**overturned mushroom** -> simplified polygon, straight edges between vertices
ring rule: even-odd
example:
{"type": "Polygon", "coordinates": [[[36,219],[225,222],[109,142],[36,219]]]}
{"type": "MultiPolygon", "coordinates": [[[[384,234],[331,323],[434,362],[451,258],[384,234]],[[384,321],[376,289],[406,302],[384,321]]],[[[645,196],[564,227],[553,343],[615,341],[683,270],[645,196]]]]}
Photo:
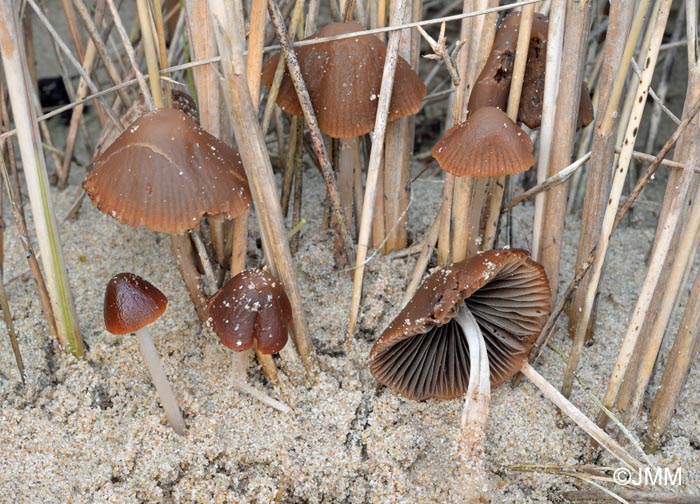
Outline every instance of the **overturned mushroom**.
{"type": "Polygon", "coordinates": [[[432,150],[432,154],[444,170],[456,176],[482,177],[508,175],[524,171],[534,165],[533,146],[529,136],[502,111],[493,107],[482,107],[470,115],[465,122],[454,126],[447,131],[442,139],[438,141],[432,150]]]}
{"type": "MultiPolygon", "coordinates": [[[[480,352],[480,357],[488,362],[491,386],[496,387],[521,370],[551,400],[599,443],[627,465],[638,467],[638,462],[559,393],[527,363],[527,359],[532,346],[548,317],[550,309],[550,290],[544,269],[529,258],[525,251],[514,249],[488,251],[448,267],[436,269],[424,282],[411,300],[376,342],[370,354],[370,371],[379,382],[410,399],[419,400],[431,398],[446,399],[472,395],[472,390],[488,400],[488,388],[470,383],[474,363],[470,364],[470,356],[476,349],[476,342],[485,347],[486,352],[480,352]]],[[[478,436],[470,422],[484,420],[471,418],[469,409],[471,402],[467,401],[463,415],[460,451],[474,451],[472,443],[478,436]]],[[[484,414],[488,411],[481,402],[480,409],[484,414]]],[[[484,360],[479,365],[483,377],[484,360]]]]}
{"type": "Polygon", "coordinates": [[[286,344],[288,337],[288,328],[291,318],[291,306],[280,282],[270,275],[267,271],[256,269],[247,269],[230,279],[209,301],[209,310],[212,328],[219,337],[222,344],[233,350],[233,360],[232,375],[234,387],[283,412],[289,412],[289,407],[279,401],[273,399],[246,382],[249,349],[255,347],[260,354],[269,355],[279,352],[286,344]]]}
{"type": "Polygon", "coordinates": [[[104,318],[106,329],[113,334],[123,334],[136,333],[141,351],[164,410],[171,426],[180,435],[185,435],[185,424],[175,397],[166,376],[156,349],[150,336],[149,325],[159,318],[164,312],[167,306],[167,299],[163,293],[149,282],[132,273],[121,273],[114,276],[108,283],[105,294],[104,305],[104,318]]]}

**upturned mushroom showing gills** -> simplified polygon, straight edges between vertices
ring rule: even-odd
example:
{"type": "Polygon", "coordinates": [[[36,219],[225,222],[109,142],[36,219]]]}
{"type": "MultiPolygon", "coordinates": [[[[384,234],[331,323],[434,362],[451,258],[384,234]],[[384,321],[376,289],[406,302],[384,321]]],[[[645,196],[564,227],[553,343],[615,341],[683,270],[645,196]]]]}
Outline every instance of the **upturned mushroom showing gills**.
{"type": "Polygon", "coordinates": [[[140,348],[167,417],[170,424],[177,434],[185,435],[185,424],[175,397],[166,376],[156,349],[150,336],[149,325],[159,318],[166,309],[168,301],[164,294],[149,282],[132,273],[121,273],[116,275],[108,282],[105,294],[104,305],[104,318],[106,329],[113,334],[123,334],[136,333],[140,348]]]}
{"type": "Polygon", "coordinates": [[[626,464],[636,467],[638,462],[566,399],[527,363],[528,355],[550,312],[550,287],[543,267],[531,260],[524,250],[504,249],[487,251],[450,266],[436,269],[428,276],[414,296],[376,342],[370,353],[370,371],[379,382],[409,399],[420,400],[432,398],[447,399],[468,395],[462,417],[460,453],[473,453],[488,409],[489,384],[494,387],[506,381],[519,371],[529,378],[542,392],[598,442],[626,464]],[[477,352],[478,362],[472,357],[477,352]]]}
{"type": "MultiPolygon", "coordinates": [[[[374,127],[387,45],[374,35],[358,35],[354,37],[298,47],[296,52],[302,72],[321,131],[333,138],[353,138],[369,133],[374,127]]],[[[407,61],[399,56],[397,64],[389,113],[389,121],[417,113],[426,94],[426,87],[407,61]]],[[[303,113],[290,76],[285,72],[276,102],[287,113],[301,117],[303,113]]],[[[307,39],[309,40],[363,31],[363,26],[355,22],[329,24],[307,39]]],[[[267,87],[271,86],[280,55],[275,55],[263,66],[262,81],[267,87]]]]}
{"type": "Polygon", "coordinates": [[[83,187],[95,205],[103,212],[134,227],[143,225],[149,230],[175,234],[192,229],[207,215],[222,215],[231,218],[241,215],[250,205],[250,194],[246,176],[237,152],[204,130],[186,114],[176,109],[162,108],[143,115],[129,126],[94,162],[83,183],[83,187]]]}
{"type": "Polygon", "coordinates": [[[271,398],[246,382],[248,359],[248,350],[254,347],[262,354],[269,355],[279,352],[287,343],[289,326],[291,319],[291,306],[281,283],[266,271],[261,269],[247,269],[232,277],[209,301],[209,311],[212,328],[219,338],[222,344],[233,350],[232,378],[234,387],[283,412],[290,411],[288,406],[271,398]]]}
{"type": "Polygon", "coordinates": [[[444,170],[455,176],[465,176],[480,177],[510,175],[527,170],[534,165],[533,146],[529,136],[502,111],[494,107],[482,107],[471,114],[465,122],[454,126],[448,130],[432,149],[432,154],[444,170]]]}

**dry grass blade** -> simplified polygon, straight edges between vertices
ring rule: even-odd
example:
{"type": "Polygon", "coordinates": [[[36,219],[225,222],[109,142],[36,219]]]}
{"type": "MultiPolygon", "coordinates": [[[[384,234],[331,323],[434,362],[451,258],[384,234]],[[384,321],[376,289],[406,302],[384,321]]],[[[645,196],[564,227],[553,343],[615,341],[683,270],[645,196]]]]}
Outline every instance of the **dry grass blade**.
{"type": "Polygon", "coordinates": [[[13,112],[28,191],[46,278],[47,288],[51,302],[59,340],[64,348],[77,356],[82,356],[84,352],[82,337],[78,326],[74,303],[68,280],[49,188],[49,182],[31,95],[33,91],[29,79],[26,62],[21,46],[14,41],[21,40],[15,2],[3,2],[0,8],[0,25],[4,26],[6,31],[5,36],[0,37],[0,46],[5,73],[8,81],[14,83],[8,90],[13,112]]]}
{"type": "MultiPolygon", "coordinates": [[[[604,217],[601,233],[596,250],[596,258],[587,287],[586,301],[577,323],[575,338],[563,382],[563,388],[564,392],[570,392],[573,379],[573,372],[577,365],[582,350],[585,335],[593,308],[594,300],[601,274],[615,217],[617,212],[621,195],[635,140],[641,120],[648,88],[652,77],[671,2],[667,0],[658,0],[656,7],[656,12],[653,36],[649,44],[645,49],[646,53],[644,73],[637,92],[632,113],[632,119],[628,125],[622,152],[619,158],[613,181],[609,200],[604,217]]],[[[619,373],[624,365],[620,362],[613,373],[604,402],[605,406],[609,408],[614,400],[622,377],[619,373]]],[[[624,344],[621,351],[628,352],[624,344]]]]}
{"type": "MultiPolygon", "coordinates": [[[[377,113],[368,167],[365,193],[363,203],[362,218],[359,230],[358,246],[355,265],[348,335],[349,342],[353,336],[360,305],[365,261],[369,245],[370,233],[375,201],[380,164],[382,160],[384,141],[390,104],[397,61],[400,38],[400,32],[393,32],[389,38],[377,109],[377,113]]],[[[398,23],[404,21],[408,13],[407,0],[397,0],[394,9],[393,19],[398,23]]]]}
{"type": "MultiPolygon", "coordinates": [[[[284,226],[282,212],[277,200],[276,186],[268,153],[245,77],[245,61],[243,57],[244,36],[239,30],[243,25],[241,13],[235,11],[228,13],[222,1],[211,1],[210,3],[219,50],[222,56],[223,71],[230,95],[228,106],[241,157],[247,174],[253,199],[260,225],[263,242],[273,275],[279,278],[284,286],[292,308],[293,326],[293,340],[306,369],[310,372],[316,368],[312,342],[309,336],[284,226]]],[[[279,23],[281,14],[276,6],[271,3],[270,6],[279,23]]]]}
{"type": "Polygon", "coordinates": [[[304,83],[298,61],[282,19],[282,15],[275,1],[269,0],[268,5],[272,22],[276,29],[294,86],[310,132],[314,149],[319,160],[323,176],[331,202],[335,223],[338,227],[344,247],[344,252],[350,265],[352,259],[353,243],[345,221],[335,179],[332,168],[311,102],[309,94],[304,83]]]}
{"type": "Polygon", "coordinates": [[[24,365],[18,342],[17,335],[12,321],[12,317],[9,304],[4,286],[4,279],[1,269],[0,272],[0,308],[2,311],[5,324],[10,342],[22,383],[25,384],[25,374],[24,365]]]}

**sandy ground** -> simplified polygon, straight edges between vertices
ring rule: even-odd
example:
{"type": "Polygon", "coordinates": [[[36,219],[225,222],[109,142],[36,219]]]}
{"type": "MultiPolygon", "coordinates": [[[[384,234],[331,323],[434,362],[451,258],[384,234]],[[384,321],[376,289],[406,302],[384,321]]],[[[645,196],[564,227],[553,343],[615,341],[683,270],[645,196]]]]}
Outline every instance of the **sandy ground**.
{"type": "MultiPolygon", "coordinates": [[[[303,382],[298,366],[282,363],[282,388],[270,389],[258,367],[251,367],[249,381],[292,406],[292,413],[283,415],[232,389],[229,383],[230,354],[210,331],[201,329],[173,262],[167,237],[123,226],[86,203],[78,219],[61,224],[61,236],[80,323],[89,351],[82,361],[56,351],[43,322],[38,298],[11,221],[5,235],[5,283],[27,370],[27,386],[21,386],[4,328],[0,323],[0,503],[187,502],[371,502],[426,503],[463,501],[464,473],[456,453],[461,400],[410,402],[377,385],[367,369],[367,356],[373,342],[400,309],[399,303],[411,273],[414,259],[390,259],[374,255],[367,266],[359,333],[349,354],[345,342],[352,282],[349,272],[335,271],[330,237],[320,223],[322,184],[315,171],[308,169],[305,183],[304,227],[296,260],[298,279],[321,370],[313,383],[303,382]],[[134,338],[107,334],[102,322],[102,298],[108,278],[121,271],[132,271],[155,283],[171,300],[167,312],[153,327],[155,342],[185,416],[187,435],[180,438],[168,426],[134,338]]],[[[514,464],[581,465],[588,442],[582,431],[559,415],[555,407],[527,381],[515,389],[505,385],[493,391],[484,455],[488,499],[495,503],[562,502],[561,492],[590,486],[573,478],[513,470],[514,464]]],[[[597,414],[591,396],[602,397],[645,272],[644,259],[653,238],[658,203],[641,203],[633,219],[614,234],[601,287],[596,338],[579,367],[584,388],[576,385],[572,400],[590,416],[597,414]]],[[[661,449],[651,460],[657,467],[682,468],[682,486],[657,490],[700,493],[700,369],[694,368],[661,449]]],[[[416,180],[408,227],[417,242],[424,238],[436,212],[443,182],[432,173],[416,180]]],[[[580,220],[572,216],[566,224],[561,283],[570,280],[580,220]]],[[[558,387],[566,364],[553,352],[547,350],[536,368],[558,387]]],[[[68,190],[52,193],[60,220],[76,197],[82,172],[75,168],[68,190]]],[[[528,203],[516,212],[515,245],[527,248],[532,209],[528,203]]],[[[564,318],[552,344],[568,351],[564,318]]],[[[617,461],[604,454],[595,464],[619,468],[617,461]]],[[[663,184],[654,180],[651,193],[661,193],[663,184]]],[[[48,62],[39,71],[55,75],[48,62]]],[[[248,252],[258,253],[252,236],[248,252]]],[[[11,215],[5,200],[4,216],[11,215]]]]}
{"type": "MultiPolygon", "coordinates": [[[[6,337],[0,338],[0,501],[5,502],[401,502],[460,502],[464,477],[456,452],[461,400],[410,402],[377,385],[365,365],[371,344],[400,308],[400,303],[414,260],[373,257],[368,266],[359,335],[349,355],[344,348],[351,287],[349,272],[335,272],[329,237],[320,222],[321,181],[314,171],[307,170],[304,216],[310,221],[302,232],[296,268],[309,324],[322,370],[313,384],[301,382],[298,367],[283,364],[283,389],[267,390],[293,407],[292,414],[283,415],[230,388],[230,355],[209,330],[201,330],[172,260],[167,237],[121,225],[86,203],[78,219],[61,224],[61,233],[80,323],[89,351],[83,361],[55,351],[43,322],[33,282],[21,275],[27,268],[12,227],[6,235],[5,281],[27,368],[27,386],[20,385],[6,337]],[[167,425],[134,338],[109,335],[102,322],[102,294],[109,278],[120,271],[132,271],[154,282],[171,299],[166,315],[154,325],[155,341],[184,412],[188,433],[179,438],[167,425]]],[[[571,478],[519,472],[509,467],[515,464],[581,465],[587,438],[577,427],[561,419],[554,406],[527,382],[517,388],[502,386],[494,391],[484,455],[491,502],[558,502],[562,491],[587,487],[571,478]]],[[[601,294],[596,343],[588,349],[579,373],[590,394],[601,397],[644,274],[643,260],[653,236],[653,221],[642,214],[636,224],[619,229],[612,243],[601,294]]],[[[651,460],[660,467],[683,467],[683,487],[668,489],[700,492],[700,426],[698,422],[700,371],[694,370],[660,453],[651,460]]],[[[419,240],[425,236],[436,209],[442,181],[433,175],[425,175],[415,183],[409,231],[419,240]]],[[[562,283],[569,278],[579,222],[574,218],[567,224],[562,283]]],[[[549,350],[536,368],[558,386],[564,367],[563,361],[549,350]]],[[[71,188],[54,194],[58,216],[64,216],[74,198],[79,174],[77,169],[71,188]]],[[[516,245],[525,246],[531,207],[526,206],[516,215],[516,245]]],[[[591,416],[596,413],[591,399],[577,386],[572,400],[591,416]]],[[[251,368],[250,381],[260,387],[266,386],[258,368],[251,368]]],[[[569,349],[561,330],[553,342],[558,348],[569,349]]],[[[616,467],[616,461],[605,455],[596,463],[616,467]]]]}

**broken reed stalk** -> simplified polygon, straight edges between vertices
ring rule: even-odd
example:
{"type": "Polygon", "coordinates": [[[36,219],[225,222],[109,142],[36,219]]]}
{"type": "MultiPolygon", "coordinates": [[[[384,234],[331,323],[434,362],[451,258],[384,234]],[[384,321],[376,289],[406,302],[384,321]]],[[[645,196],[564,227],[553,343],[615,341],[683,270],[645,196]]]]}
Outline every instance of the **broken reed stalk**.
{"type": "Polygon", "coordinates": [[[17,335],[14,326],[7,296],[4,286],[4,276],[0,268],[0,308],[2,311],[5,324],[13,353],[20,377],[22,383],[25,384],[25,374],[24,365],[18,342],[17,335]]]}
{"type": "MultiPolygon", "coordinates": [[[[77,140],[78,132],[85,104],[79,103],[72,110],[69,129],[66,137],[63,162],[58,172],[59,184],[60,187],[66,184],[72,162],[72,158],[77,140]]],[[[88,74],[91,74],[95,67],[97,60],[97,50],[94,42],[90,40],[84,53],[81,57],[83,67],[88,74]]],[[[74,100],[79,100],[85,97],[88,92],[88,85],[86,81],[81,78],[78,84],[78,88],[73,97],[74,100]]],[[[97,9],[95,15],[95,23],[98,27],[101,24],[104,11],[104,2],[101,2],[102,9],[97,9]]],[[[102,109],[101,104],[97,101],[94,103],[99,104],[100,111],[102,109]]],[[[70,4],[70,0],[64,0],[64,3],[70,4]]]]}
{"type": "Polygon", "coordinates": [[[619,500],[623,498],[623,502],[669,504],[697,504],[698,500],[698,496],[694,494],[681,494],[674,492],[648,491],[642,490],[620,489],[616,488],[614,494],[610,496],[610,491],[604,490],[579,490],[562,492],[561,496],[568,501],[616,502],[622,502],[619,500]]]}
{"type": "MultiPolygon", "coordinates": [[[[461,123],[467,119],[470,94],[474,84],[490,53],[496,30],[496,17],[492,14],[462,19],[460,39],[466,42],[460,53],[460,62],[458,66],[459,84],[455,89],[454,101],[448,126],[461,123]]],[[[450,262],[457,262],[476,252],[474,244],[480,239],[480,224],[485,196],[479,189],[485,181],[466,176],[458,177],[446,174],[446,183],[445,190],[449,190],[447,180],[452,177],[454,181],[451,198],[450,218],[440,222],[448,226],[450,257],[450,262]]],[[[464,0],[463,12],[479,11],[497,5],[493,0],[464,0]]]]}
{"type": "MultiPolygon", "coordinates": [[[[251,99],[256,113],[259,109],[261,82],[261,72],[263,60],[263,48],[265,35],[266,17],[266,0],[253,0],[251,6],[247,61],[246,66],[247,81],[251,99]]],[[[237,218],[234,227],[233,243],[236,248],[232,251],[231,272],[232,277],[245,268],[245,254],[247,247],[247,229],[250,210],[246,210],[243,215],[237,218]]],[[[265,376],[274,383],[278,383],[277,368],[272,355],[261,352],[256,348],[255,353],[257,359],[261,364],[265,376]]]]}
{"type": "MultiPolygon", "coordinates": [[[[566,0],[552,0],[551,12],[549,13],[544,91],[542,99],[542,117],[540,131],[539,153],[536,171],[537,183],[542,184],[548,176],[548,169],[554,132],[555,119],[565,24],[566,20],[566,0]]],[[[544,220],[546,201],[546,194],[542,193],[535,198],[533,230],[531,247],[534,260],[541,261],[540,253],[542,237],[544,230],[544,220]]]]}
{"type": "MultiPolygon", "coordinates": [[[[515,56],[507,105],[507,115],[516,124],[517,118],[529,48],[535,4],[530,4],[523,7],[521,12],[515,56]]],[[[495,244],[505,189],[508,177],[500,176],[495,181],[489,202],[489,206],[485,208],[486,214],[486,225],[483,238],[483,250],[492,249],[495,244]]]]}
{"type": "MultiPolygon", "coordinates": [[[[231,138],[224,138],[222,124],[221,93],[219,78],[214,65],[202,65],[194,68],[193,73],[201,126],[207,131],[230,145],[231,138]]],[[[226,255],[230,254],[230,265],[231,277],[245,268],[245,254],[247,242],[247,211],[245,215],[233,220],[232,231],[233,235],[229,250],[225,245],[226,241],[224,219],[209,219],[211,239],[215,257],[221,265],[225,265],[227,261],[226,255]]],[[[214,33],[211,27],[208,3],[203,0],[186,0],[185,4],[189,46],[193,59],[206,59],[218,55],[214,33]]]]}
{"type": "MultiPolygon", "coordinates": [[[[348,334],[348,343],[352,339],[359,310],[361,298],[364,268],[368,249],[380,166],[383,157],[384,141],[398,55],[399,44],[401,31],[392,31],[389,37],[379,96],[374,130],[368,166],[365,193],[363,203],[362,217],[359,230],[358,245],[355,264],[348,334]]],[[[396,0],[392,17],[392,25],[402,25],[407,19],[409,12],[407,0],[396,0]]]]}
{"type": "Polygon", "coordinates": [[[138,17],[141,30],[141,37],[143,42],[149,78],[150,88],[155,108],[163,108],[165,105],[162,89],[160,83],[160,77],[156,50],[151,29],[150,16],[148,5],[148,0],[137,0],[138,17]]]}
{"type": "MultiPolygon", "coordinates": [[[[261,230],[261,235],[272,273],[282,282],[291,305],[293,324],[292,338],[305,367],[310,373],[316,369],[313,347],[307,328],[303,308],[286,235],[282,213],[278,201],[273,173],[263,134],[258,121],[255,107],[251,99],[245,75],[246,65],[244,56],[245,42],[242,13],[234,9],[228,13],[222,0],[211,0],[209,4],[220,54],[224,78],[227,85],[227,103],[240,154],[248,179],[261,230]]],[[[268,5],[272,18],[281,24],[281,13],[276,5],[271,1],[268,5]]]]}
{"type": "Polygon", "coordinates": [[[18,15],[19,7],[15,1],[5,1],[0,6],[0,26],[4,27],[5,33],[0,38],[0,47],[7,82],[12,82],[8,89],[11,102],[25,178],[30,200],[46,281],[59,341],[64,349],[79,357],[84,354],[84,346],[78,325],[72,293],[68,281],[49,185],[49,181],[32,99],[33,85],[29,79],[25,56],[22,49],[18,15]]]}
{"type": "MultiPolygon", "coordinates": [[[[573,154],[582,84],[584,66],[586,59],[587,39],[590,29],[591,12],[593,2],[585,0],[571,4],[566,13],[566,24],[562,52],[568,56],[561,59],[559,86],[557,95],[554,128],[552,139],[552,145],[557,147],[551,150],[548,159],[548,176],[554,175],[561,169],[569,165],[573,154]]],[[[538,260],[544,267],[552,289],[552,303],[556,298],[560,265],[560,258],[566,206],[567,189],[565,185],[560,185],[547,191],[544,203],[544,213],[546,221],[539,243],[538,260]]],[[[564,387],[563,392],[565,396],[569,395],[564,387]]]]}
{"type": "Polygon", "coordinates": [[[269,0],[268,4],[271,20],[276,30],[284,56],[286,60],[289,74],[292,81],[310,133],[314,149],[318,158],[330,201],[334,220],[338,228],[343,243],[344,251],[348,264],[352,264],[353,243],[344,218],[335,178],[328,154],[319,128],[317,119],[313,109],[308,91],[304,82],[299,64],[288,34],[279,8],[274,0],[269,0]]]}
{"type": "MultiPolygon", "coordinates": [[[[656,309],[656,317],[648,337],[644,339],[639,338],[634,354],[640,356],[640,366],[633,381],[634,385],[629,397],[618,397],[618,405],[627,405],[627,419],[631,420],[637,417],[641,409],[643,397],[649,382],[660,349],[664,334],[684,278],[688,261],[692,252],[700,216],[699,205],[696,198],[686,198],[691,181],[696,176],[693,170],[683,170],[675,196],[668,201],[664,200],[664,206],[668,207],[667,218],[661,230],[651,258],[647,278],[656,271],[653,267],[658,268],[660,274],[665,262],[672,261],[672,268],[664,283],[662,302],[656,309]],[[676,227],[684,210],[692,202],[690,218],[680,239],[685,243],[680,244],[674,257],[667,254],[676,227]]],[[[696,116],[688,125],[676,149],[676,159],[689,166],[697,165],[700,160],[700,120],[691,107],[687,114],[696,116]]],[[[639,297],[640,302],[647,302],[646,307],[642,305],[643,312],[631,320],[629,332],[633,323],[638,323],[640,319],[648,318],[647,313],[656,285],[647,284],[646,279],[639,297]]],[[[694,101],[700,104],[700,67],[695,67],[696,78],[689,77],[686,104],[694,101]]],[[[627,376],[625,380],[631,380],[633,376],[627,376]]]]}
{"type": "MultiPolygon", "coordinates": [[[[596,250],[596,258],[587,287],[586,301],[577,324],[574,342],[565,373],[562,390],[570,392],[574,373],[583,347],[583,343],[598,286],[615,216],[617,212],[635,140],[641,120],[649,85],[651,80],[670,7],[670,0],[658,0],[655,6],[654,25],[654,32],[648,47],[645,47],[645,64],[624,143],[613,178],[609,202],[605,214],[601,233],[596,250]]],[[[620,356],[613,372],[603,404],[609,409],[617,394],[623,371],[624,363],[633,349],[630,345],[636,338],[639,328],[629,332],[621,349],[620,356]]],[[[648,277],[649,283],[655,283],[657,278],[648,277]]],[[[603,422],[607,420],[600,415],[599,419],[603,422]]],[[[638,303],[638,309],[643,307],[638,303]]]]}
{"type": "MultiPolygon", "coordinates": [[[[591,148],[591,160],[586,181],[585,194],[575,270],[579,270],[590,254],[599,236],[610,190],[611,174],[615,150],[615,138],[612,132],[617,120],[619,97],[615,95],[615,78],[620,69],[629,65],[629,57],[625,56],[627,34],[636,41],[635,31],[630,32],[630,27],[634,13],[635,0],[621,0],[611,4],[607,32],[603,50],[601,74],[596,90],[598,102],[594,133],[591,148]]],[[[585,300],[586,289],[577,289],[574,293],[571,301],[569,313],[569,332],[572,339],[580,312],[585,300]]],[[[590,323],[583,338],[590,333],[590,323]]]]}
{"type": "MultiPolygon", "coordinates": [[[[684,232],[685,223],[689,209],[689,205],[684,205],[678,226],[668,249],[667,257],[661,273],[642,327],[635,347],[642,350],[635,352],[627,368],[623,382],[618,393],[617,405],[622,411],[626,409],[636,383],[637,376],[640,370],[642,352],[646,350],[652,337],[651,333],[656,322],[659,308],[664,302],[662,298],[672,293],[666,284],[671,275],[672,270],[678,267],[674,259],[676,255],[684,253],[678,249],[678,244],[684,232]]],[[[659,245],[666,246],[659,241],[662,226],[666,223],[671,206],[671,202],[675,200],[677,188],[683,176],[682,172],[675,171],[669,175],[657,226],[657,233],[650,253],[654,255],[659,245]]],[[[687,109],[698,95],[698,88],[693,86],[693,81],[697,84],[698,73],[693,71],[694,65],[689,64],[687,89],[684,114],[689,114],[687,109]]],[[[687,140],[682,140],[673,157],[680,159],[686,156],[689,146],[687,140]]],[[[693,177],[688,188],[688,195],[694,194],[700,182],[697,177],[693,177]]],[[[674,32],[678,32],[678,18],[685,20],[685,16],[678,15],[674,32]]],[[[662,104],[655,102],[661,109],[662,104]]],[[[677,126],[681,120],[675,120],[677,126]]],[[[685,11],[679,9],[679,14],[685,11]]],[[[684,134],[684,139],[689,135],[684,134]]]]}
{"type": "MultiPolygon", "coordinates": [[[[407,232],[406,228],[408,217],[407,209],[410,201],[411,185],[411,155],[413,151],[415,127],[415,115],[395,120],[387,125],[385,144],[385,160],[389,160],[390,169],[386,169],[386,161],[383,170],[383,187],[384,213],[383,217],[386,236],[383,252],[388,253],[405,248],[407,244],[407,232]]],[[[399,55],[409,62],[416,73],[418,72],[420,38],[413,30],[402,33],[399,48],[399,55]]],[[[420,17],[421,0],[412,0],[412,21],[418,21],[420,17]]],[[[357,1],[358,7],[362,3],[357,1]]]]}
{"type": "Polygon", "coordinates": [[[658,388],[649,415],[648,428],[644,441],[646,450],[654,453],[659,448],[662,436],[668,427],[675,412],[677,404],[700,346],[700,333],[697,329],[700,325],[700,274],[696,273],[689,298],[675,338],[658,388]]]}
{"type": "Polygon", "coordinates": [[[421,282],[423,274],[427,267],[438,239],[440,222],[440,217],[441,213],[439,209],[437,214],[430,229],[429,233],[424,242],[421,248],[421,253],[415,264],[410,282],[402,298],[401,307],[404,307],[413,297],[421,282]]]}

